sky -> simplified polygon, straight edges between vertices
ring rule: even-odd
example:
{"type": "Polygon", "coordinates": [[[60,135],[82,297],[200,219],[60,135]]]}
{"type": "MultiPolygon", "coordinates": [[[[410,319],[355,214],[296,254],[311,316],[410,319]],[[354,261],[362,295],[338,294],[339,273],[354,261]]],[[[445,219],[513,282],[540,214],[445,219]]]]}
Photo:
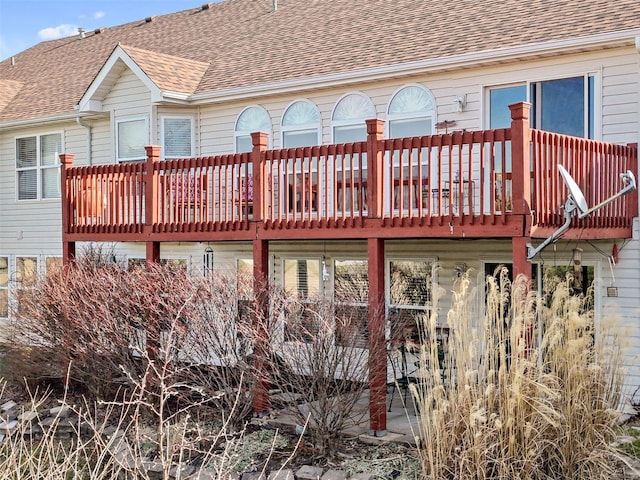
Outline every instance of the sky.
{"type": "Polygon", "coordinates": [[[151,16],[164,14],[197,7],[207,2],[207,0],[0,0],[0,60],[6,59],[42,41],[55,39],[77,34],[78,28],[82,27],[86,30],[119,25],[151,16]]]}

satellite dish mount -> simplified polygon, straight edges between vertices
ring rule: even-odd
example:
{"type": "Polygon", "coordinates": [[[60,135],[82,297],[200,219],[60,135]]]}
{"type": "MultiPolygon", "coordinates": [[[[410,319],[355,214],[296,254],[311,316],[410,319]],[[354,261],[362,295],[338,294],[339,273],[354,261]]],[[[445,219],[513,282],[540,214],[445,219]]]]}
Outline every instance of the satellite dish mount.
{"type": "Polygon", "coordinates": [[[527,260],[530,260],[548,245],[558,239],[564,231],[568,229],[570,224],[572,216],[575,210],[579,219],[584,218],[620,197],[625,195],[636,189],[636,180],[634,174],[629,170],[619,175],[625,187],[614,195],[591,208],[589,208],[584,195],[575,181],[568,172],[562,165],[558,164],[558,169],[569,192],[569,194],[563,206],[565,222],[559,229],[554,232],[541,244],[535,248],[530,244],[527,245],[528,251],[527,260]]]}

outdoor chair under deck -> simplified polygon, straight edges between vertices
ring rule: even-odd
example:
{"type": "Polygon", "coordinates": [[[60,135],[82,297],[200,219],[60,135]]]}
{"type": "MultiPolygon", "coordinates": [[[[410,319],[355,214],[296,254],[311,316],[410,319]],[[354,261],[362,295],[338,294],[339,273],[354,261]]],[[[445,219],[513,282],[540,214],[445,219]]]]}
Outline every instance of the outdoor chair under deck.
{"type": "MultiPolygon", "coordinates": [[[[393,374],[393,381],[387,384],[393,388],[389,404],[388,411],[391,412],[396,389],[402,390],[402,406],[406,407],[407,394],[411,384],[419,384],[421,380],[421,355],[422,345],[428,343],[429,339],[420,339],[416,327],[404,326],[404,332],[402,336],[394,341],[387,353],[393,374]]],[[[446,359],[447,344],[449,336],[449,328],[443,327],[437,327],[436,333],[438,368],[443,384],[446,380],[448,369],[446,359]]]]}

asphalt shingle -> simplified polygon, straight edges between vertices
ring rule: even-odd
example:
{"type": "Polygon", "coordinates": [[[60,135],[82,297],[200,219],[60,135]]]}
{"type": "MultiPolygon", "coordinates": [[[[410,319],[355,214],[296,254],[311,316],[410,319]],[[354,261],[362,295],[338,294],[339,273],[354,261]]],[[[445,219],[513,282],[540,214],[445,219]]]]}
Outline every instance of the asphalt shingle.
{"type": "Polygon", "coordinates": [[[74,108],[116,46],[120,44],[161,89],[189,94],[214,92],[236,87],[244,87],[424,60],[436,59],[557,40],[628,30],[637,36],[640,28],[640,2],[636,0],[499,0],[418,1],[407,0],[279,0],[274,12],[272,0],[227,0],[204,9],[200,6],[183,11],[86,33],[84,38],[76,36],[41,43],[0,63],[0,123],[74,112],[74,108]]]}

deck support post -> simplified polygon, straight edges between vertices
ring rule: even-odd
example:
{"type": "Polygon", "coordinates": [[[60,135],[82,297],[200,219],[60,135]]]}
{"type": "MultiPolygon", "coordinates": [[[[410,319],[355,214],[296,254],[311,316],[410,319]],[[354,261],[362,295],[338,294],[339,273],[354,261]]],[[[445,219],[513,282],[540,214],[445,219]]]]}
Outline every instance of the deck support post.
{"type": "Polygon", "coordinates": [[[385,121],[381,119],[366,119],[367,133],[367,147],[368,191],[367,205],[369,218],[382,218],[383,212],[383,180],[384,176],[383,157],[383,152],[379,149],[378,142],[383,139],[385,121]]]}
{"type": "Polygon", "coordinates": [[[269,411],[269,398],[268,394],[269,372],[267,357],[269,336],[267,330],[269,311],[269,307],[268,254],[268,241],[256,238],[253,242],[253,269],[254,283],[253,290],[255,306],[254,312],[254,329],[257,339],[254,349],[255,371],[260,375],[256,380],[253,395],[253,410],[255,415],[263,415],[269,411]]]}
{"type": "Polygon", "coordinates": [[[148,241],[146,244],[146,265],[148,266],[159,263],[160,259],[160,242],[148,241]]]}
{"type": "Polygon", "coordinates": [[[509,105],[511,116],[511,129],[512,169],[512,193],[513,199],[512,216],[522,216],[522,230],[519,235],[512,237],[513,259],[513,270],[514,280],[519,275],[523,275],[530,279],[532,271],[531,263],[527,259],[527,245],[531,240],[530,234],[531,226],[531,169],[530,146],[531,141],[530,122],[530,114],[531,104],[527,102],[520,102],[509,105]]]}
{"type": "Polygon", "coordinates": [[[71,264],[75,260],[76,256],[76,243],[74,242],[63,241],[63,256],[62,260],[65,267],[71,264]]]}
{"type": "Polygon", "coordinates": [[[76,246],[75,242],[70,242],[66,240],[66,236],[69,231],[71,216],[71,211],[72,199],[71,197],[74,193],[67,188],[67,170],[73,166],[75,155],[70,153],[59,154],[61,169],[61,196],[62,218],[62,223],[63,265],[67,267],[76,257],[76,246]]]}
{"type": "Polygon", "coordinates": [[[368,303],[368,326],[369,348],[368,366],[369,374],[369,426],[370,434],[376,436],[385,436],[387,426],[386,391],[387,365],[385,330],[384,272],[384,240],[380,238],[369,238],[368,243],[368,276],[369,280],[368,303]]]}

